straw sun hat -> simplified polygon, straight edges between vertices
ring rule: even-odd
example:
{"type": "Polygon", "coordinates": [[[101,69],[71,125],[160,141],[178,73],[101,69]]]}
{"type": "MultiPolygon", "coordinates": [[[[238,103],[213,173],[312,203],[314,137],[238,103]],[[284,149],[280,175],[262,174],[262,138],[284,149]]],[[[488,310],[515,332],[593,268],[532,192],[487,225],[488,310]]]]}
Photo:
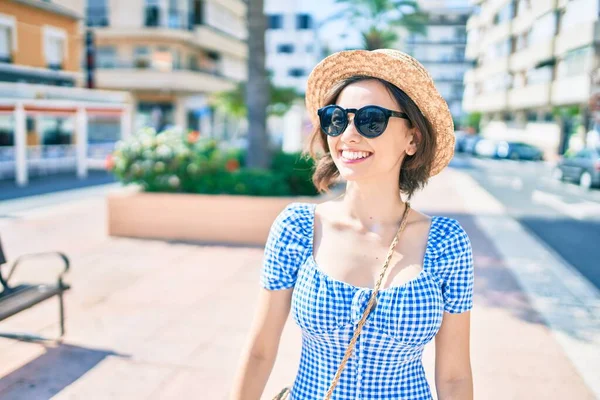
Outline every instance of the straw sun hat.
{"type": "Polygon", "coordinates": [[[376,51],[358,50],[342,51],[328,56],[315,67],[308,78],[306,94],[306,106],[313,123],[318,126],[317,110],[325,105],[325,97],[335,84],[349,77],[359,75],[374,77],[390,82],[405,92],[414,102],[430,123],[437,138],[437,147],[431,170],[430,176],[436,175],[448,165],[454,154],[455,137],[452,117],[447,104],[435,87],[432,78],[422,65],[414,58],[398,50],[386,49],[374,50],[376,51]]]}

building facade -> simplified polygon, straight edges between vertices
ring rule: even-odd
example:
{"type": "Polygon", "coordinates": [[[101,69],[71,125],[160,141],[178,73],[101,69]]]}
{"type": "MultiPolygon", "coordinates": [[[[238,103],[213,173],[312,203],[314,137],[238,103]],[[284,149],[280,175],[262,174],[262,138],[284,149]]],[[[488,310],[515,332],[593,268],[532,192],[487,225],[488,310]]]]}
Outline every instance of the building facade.
{"type": "Polygon", "coordinates": [[[266,55],[267,53],[266,67],[272,75],[273,82],[276,86],[285,87],[294,87],[298,93],[305,93],[308,76],[316,64],[320,61],[319,48],[317,41],[316,22],[313,15],[303,6],[301,1],[295,0],[280,1],[276,0],[266,0],[265,5],[265,11],[268,21],[268,27],[265,39],[266,55]]]}
{"type": "Polygon", "coordinates": [[[213,129],[207,97],[214,92],[233,89],[237,82],[245,80],[247,76],[247,50],[246,3],[240,0],[52,0],[84,14],[87,28],[93,35],[95,59],[95,69],[93,73],[93,84],[98,88],[130,91],[133,99],[135,114],[134,122],[135,130],[149,125],[159,130],[171,126],[204,131],[213,129]]]}
{"type": "Polygon", "coordinates": [[[448,104],[455,121],[460,121],[464,115],[462,103],[464,88],[464,75],[472,66],[472,62],[465,59],[465,50],[467,41],[466,28],[466,23],[471,12],[471,8],[468,0],[425,0],[419,2],[421,10],[427,13],[429,17],[426,35],[408,34],[402,45],[403,49],[420,61],[433,77],[437,88],[448,104]]]}
{"type": "Polygon", "coordinates": [[[82,35],[81,28],[82,16],[71,10],[53,3],[37,0],[5,0],[0,3],[0,179],[15,179],[19,185],[26,185],[31,175],[45,175],[55,172],[76,171],[78,176],[85,177],[90,166],[104,161],[104,157],[110,149],[105,147],[129,133],[130,110],[128,93],[119,92],[107,92],[76,87],[82,76],[80,68],[82,35]]]}
{"type": "Polygon", "coordinates": [[[476,67],[465,75],[464,107],[468,112],[482,112],[483,132],[490,137],[506,137],[537,144],[550,154],[562,153],[575,142],[578,147],[584,146],[591,114],[589,108],[590,96],[595,92],[594,73],[598,68],[598,47],[600,43],[599,2],[595,0],[478,0],[475,14],[469,19],[467,27],[468,33],[467,57],[475,60],[476,67]]]}

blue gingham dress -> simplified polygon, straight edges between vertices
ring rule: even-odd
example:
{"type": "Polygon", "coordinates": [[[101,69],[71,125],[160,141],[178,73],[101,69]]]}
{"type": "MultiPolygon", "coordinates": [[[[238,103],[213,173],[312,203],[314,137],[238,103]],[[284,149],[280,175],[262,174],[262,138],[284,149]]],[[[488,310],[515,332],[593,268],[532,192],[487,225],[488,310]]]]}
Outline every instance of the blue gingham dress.
{"type": "MultiPolygon", "coordinates": [[[[380,400],[384,399],[405,400],[431,400],[432,396],[422,364],[423,348],[436,334],[440,328],[444,312],[459,313],[472,309],[473,275],[472,251],[469,238],[457,221],[444,217],[433,217],[423,260],[423,270],[416,278],[402,285],[383,289],[378,295],[377,304],[366,322],[350,359],[332,396],[336,400],[380,400]]],[[[373,289],[357,287],[332,278],[319,269],[313,255],[314,204],[293,203],[283,210],[272,225],[266,245],[261,276],[261,285],[270,291],[294,287],[292,299],[292,315],[302,332],[302,345],[299,369],[290,394],[293,400],[319,400],[324,398],[373,289]]]]}

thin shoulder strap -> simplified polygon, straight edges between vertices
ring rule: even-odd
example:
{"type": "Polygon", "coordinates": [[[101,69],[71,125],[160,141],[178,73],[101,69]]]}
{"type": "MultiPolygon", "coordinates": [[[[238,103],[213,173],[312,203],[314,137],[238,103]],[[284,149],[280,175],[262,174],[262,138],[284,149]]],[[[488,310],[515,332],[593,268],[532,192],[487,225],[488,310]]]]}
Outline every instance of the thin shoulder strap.
{"type": "Polygon", "coordinates": [[[329,389],[325,397],[325,400],[330,400],[334,390],[338,383],[342,372],[353,352],[356,342],[369,315],[376,303],[376,297],[379,291],[382,282],[389,265],[392,256],[399,239],[400,234],[402,233],[407,223],[408,217],[410,210],[410,205],[407,201],[400,226],[392,242],[388,251],[387,256],[379,277],[360,321],[347,348],[344,356],[333,379],[329,389]]]}

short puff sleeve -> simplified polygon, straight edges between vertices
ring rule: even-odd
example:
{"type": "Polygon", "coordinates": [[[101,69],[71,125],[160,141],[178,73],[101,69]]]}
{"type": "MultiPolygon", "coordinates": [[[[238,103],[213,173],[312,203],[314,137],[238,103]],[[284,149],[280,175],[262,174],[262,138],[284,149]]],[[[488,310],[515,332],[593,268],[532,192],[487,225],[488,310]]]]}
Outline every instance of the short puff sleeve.
{"type": "Polygon", "coordinates": [[[444,311],[455,314],[465,312],[473,308],[474,269],[471,243],[467,234],[457,221],[447,219],[450,221],[444,242],[443,251],[438,260],[441,265],[439,272],[442,282],[442,291],[444,302],[444,311]]]}
{"type": "Polygon", "coordinates": [[[287,289],[293,287],[300,267],[306,259],[311,239],[309,226],[310,220],[310,208],[300,203],[294,203],[289,205],[280,213],[272,224],[264,250],[263,261],[260,280],[262,287],[269,290],[287,289]]]}

